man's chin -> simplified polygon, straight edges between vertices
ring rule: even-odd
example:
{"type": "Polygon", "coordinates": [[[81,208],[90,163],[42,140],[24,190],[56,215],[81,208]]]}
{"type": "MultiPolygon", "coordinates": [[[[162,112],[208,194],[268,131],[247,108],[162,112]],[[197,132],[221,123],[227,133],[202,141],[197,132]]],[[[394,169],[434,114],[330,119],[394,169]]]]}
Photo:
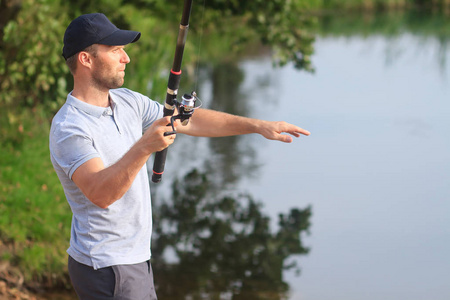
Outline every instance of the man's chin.
{"type": "Polygon", "coordinates": [[[122,78],[122,80],[114,82],[111,86],[110,89],[114,89],[122,87],[124,85],[124,81],[122,78]]]}

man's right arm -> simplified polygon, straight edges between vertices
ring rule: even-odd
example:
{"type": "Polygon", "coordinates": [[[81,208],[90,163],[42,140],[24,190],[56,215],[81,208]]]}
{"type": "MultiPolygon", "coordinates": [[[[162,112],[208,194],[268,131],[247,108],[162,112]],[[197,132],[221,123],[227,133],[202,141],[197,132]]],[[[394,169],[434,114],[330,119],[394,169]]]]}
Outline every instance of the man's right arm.
{"type": "Polygon", "coordinates": [[[128,191],[137,175],[148,159],[153,152],[161,151],[174,142],[175,135],[165,137],[164,132],[173,130],[166,125],[170,122],[170,117],[165,117],[154,122],[150,127],[143,135],[117,163],[105,168],[103,162],[100,158],[94,158],[89,160],[80,166],[72,175],[72,180],[89,200],[96,205],[102,208],[106,208],[119,199],[128,191]]]}

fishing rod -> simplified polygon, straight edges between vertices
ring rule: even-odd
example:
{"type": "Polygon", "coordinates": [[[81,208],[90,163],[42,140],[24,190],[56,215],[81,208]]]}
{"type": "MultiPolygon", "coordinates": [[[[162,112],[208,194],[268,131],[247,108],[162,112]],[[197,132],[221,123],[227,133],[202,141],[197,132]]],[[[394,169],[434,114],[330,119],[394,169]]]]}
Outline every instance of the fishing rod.
{"type": "MultiPolygon", "coordinates": [[[[198,99],[195,92],[183,95],[181,102],[177,102],[177,95],[182,71],[181,70],[182,59],[188,31],[192,2],[194,0],[185,0],[177,41],[173,63],[169,76],[166,98],[163,112],[165,116],[172,116],[171,121],[172,131],[164,133],[165,136],[173,134],[176,134],[174,124],[175,120],[180,119],[183,126],[186,126],[194,111],[196,99],[198,99]],[[173,116],[176,107],[178,110],[179,115],[173,116]]],[[[152,181],[156,183],[161,181],[164,170],[168,148],[165,149],[156,153],[153,168],[152,181]]]]}

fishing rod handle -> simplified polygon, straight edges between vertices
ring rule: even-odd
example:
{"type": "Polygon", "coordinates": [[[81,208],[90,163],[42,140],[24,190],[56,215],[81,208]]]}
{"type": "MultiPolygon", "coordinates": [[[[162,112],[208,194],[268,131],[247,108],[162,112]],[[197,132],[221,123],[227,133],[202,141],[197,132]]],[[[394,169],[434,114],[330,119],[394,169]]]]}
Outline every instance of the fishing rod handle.
{"type": "MultiPolygon", "coordinates": [[[[171,71],[169,77],[168,85],[165,103],[163,114],[165,116],[173,116],[175,109],[175,101],[181,76],[181,71],[177,72],[171,71]]],[[[168,148],[161,151],[157,152],[156,151],[153,168],[152,182],[156,183],[160,182],[162,178],[162,174],[164,173],[165,164],[168,148]]]]}
{"type": "Polygon", "coordinates": [[[168,150],[168,148],[165,148],[165,149],[156,153],[153,167],[152,182],[157,183],[159,183],[162,179],[162,175],[164,172],[166,158],[168,150]]]}

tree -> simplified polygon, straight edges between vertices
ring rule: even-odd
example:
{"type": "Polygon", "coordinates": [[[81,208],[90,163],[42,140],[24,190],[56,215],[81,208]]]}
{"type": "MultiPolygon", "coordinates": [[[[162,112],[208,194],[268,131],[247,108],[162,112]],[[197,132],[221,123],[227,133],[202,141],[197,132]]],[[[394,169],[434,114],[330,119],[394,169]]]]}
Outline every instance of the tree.
{"type": "Polygon", "coordinates": [[[64,24],[67,16],[58,1],[46,0],[37,1],[23,0],[21,9],[16,18],[9,21],[3,29],[3,38],[0,51],[0,87],[2,91],[0,95],[0,104],[15,107],[33,107],[40,103],[47,103],[54,109],[65,99],[67,83],[68,70],[62,57],[61,39],[65,29],[64,24]]]}

